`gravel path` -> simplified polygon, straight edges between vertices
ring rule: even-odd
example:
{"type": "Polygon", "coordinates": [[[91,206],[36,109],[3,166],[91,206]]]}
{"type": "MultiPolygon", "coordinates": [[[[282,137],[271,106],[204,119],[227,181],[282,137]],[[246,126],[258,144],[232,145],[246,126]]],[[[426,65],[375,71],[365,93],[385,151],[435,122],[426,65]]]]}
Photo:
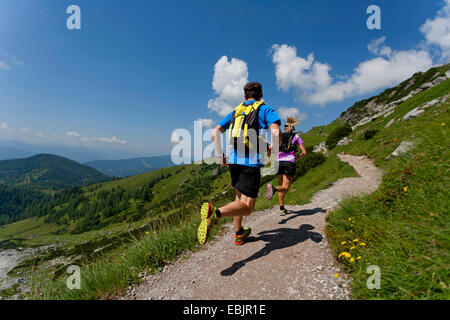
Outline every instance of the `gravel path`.
{"type": "Polygon", "coordinates": [[[244,225],[252,227],[252,234],[245,245],[236,248],[233,241],[234,231],[231,223],[226,227],[230,229],[195,253],[186,253],[175,262],[165,267],[163,271],[155,275],[148,275],[140,285],[129,287],[127,296],[122,299],[224,299],[228,300],[237,299],[273,300],[282,299],[350,299],[350,279],[339,267],[324,236],[325,220],[327,213],[338,206],[338,202],[346,196],[374,192],[381,182],[382,172],[367,158],[340,154],[339,158],[353,166],[360,176],[359,178],[349,178],[341,179],[328,188],[317,192],[307,205],[287,206],[293,212],[283,217],[279,216],[278,207],[264,211],[256,212],[244,219],[244,225]],[[339,277],[335,278],[334,273],[339,273],[339,277]]]}

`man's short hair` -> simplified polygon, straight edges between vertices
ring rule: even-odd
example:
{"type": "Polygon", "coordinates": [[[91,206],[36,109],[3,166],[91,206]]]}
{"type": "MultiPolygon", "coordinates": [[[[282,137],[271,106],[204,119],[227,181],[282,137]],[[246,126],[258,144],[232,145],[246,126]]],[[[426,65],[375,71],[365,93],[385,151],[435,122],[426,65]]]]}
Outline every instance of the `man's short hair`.
{"type": "Polygon", "coordinates": [[[245,99],[249,99],[252,98],[256,100],[260,100],[263,96],[262,90],[262,86],[260,83],[256,82],[250,82],[245,85],[244,88],[245,99]]]}

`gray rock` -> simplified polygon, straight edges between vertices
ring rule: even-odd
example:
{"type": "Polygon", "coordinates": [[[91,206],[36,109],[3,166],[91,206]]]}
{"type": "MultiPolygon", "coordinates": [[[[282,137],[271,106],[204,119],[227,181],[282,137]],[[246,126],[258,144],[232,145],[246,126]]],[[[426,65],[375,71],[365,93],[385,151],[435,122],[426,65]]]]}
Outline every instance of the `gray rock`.
{"type": "Polygon", "coordinates": [[[385,128],[387,128],[391,126],[396,120],[395,118],[391,119],[385,126],[385,128]]]}
{"type": "Polygon", "coordinates": [[[417,117],[421,114],[425,112],[424,110],[420,109],[420,107],[416,107],[407,113],[402,119],[402,121],[409,120],[410,120],[417,117]]]}
{"type": "Polygon", "coordinates": [[[404,141],[393,151],[389,156],[384,159],[389,160],[390,160],[398,156],[407,152],[414,146],[413,142],[409,141],[404,141]]]}
{"type": "Polygon", "coordinates": [[[353,140],[347,137],[345,137],[341,139],[337,144],[339,146],[344,146],[350,144],[352,141],[353,143],[353,140]]]}
{"type": "Polygon", "coordinates": [[[325,142],[321,142],[320,144],[314,147],[313,152],[319,153],[317,152],[319,152],[325,155],[325,157],[328,153],[328,150],[326,146],[326,143],[325,142]]]}
{"type": "Polygon", "coordinates": [[[447,77],[446,76],[443,76],[439,77],[435,79],[431,82],[433,86],[435,86],[441,83],[447,79],[447,77]]]}

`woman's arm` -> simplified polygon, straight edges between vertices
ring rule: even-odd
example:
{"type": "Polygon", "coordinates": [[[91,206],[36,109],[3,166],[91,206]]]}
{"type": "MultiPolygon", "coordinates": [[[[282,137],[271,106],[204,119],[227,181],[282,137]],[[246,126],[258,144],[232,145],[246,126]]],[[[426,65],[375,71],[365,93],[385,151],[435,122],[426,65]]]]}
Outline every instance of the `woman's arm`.
{"type": "Polygon", "coordinates": [[[301,151],[302,152],[298,155],[297,159],[304,157],[307,153],[306,149],[303,143],[299,145],[299,147],[301,151]]]}

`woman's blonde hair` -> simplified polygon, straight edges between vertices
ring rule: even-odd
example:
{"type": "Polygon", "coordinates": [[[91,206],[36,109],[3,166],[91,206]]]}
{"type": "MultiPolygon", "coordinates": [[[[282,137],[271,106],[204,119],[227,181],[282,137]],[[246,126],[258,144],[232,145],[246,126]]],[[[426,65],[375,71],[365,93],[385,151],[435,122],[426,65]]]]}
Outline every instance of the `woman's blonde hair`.
{"type": "Polygon", "coordinates": [[[286,122],[285,127],[288,127],[289,131],[291,131],[295,130],[295,126],[299,124],[300,122],[300,120],[294,117],[289,117],[291,116],[287,117],[287,121],[286,122]]]}

